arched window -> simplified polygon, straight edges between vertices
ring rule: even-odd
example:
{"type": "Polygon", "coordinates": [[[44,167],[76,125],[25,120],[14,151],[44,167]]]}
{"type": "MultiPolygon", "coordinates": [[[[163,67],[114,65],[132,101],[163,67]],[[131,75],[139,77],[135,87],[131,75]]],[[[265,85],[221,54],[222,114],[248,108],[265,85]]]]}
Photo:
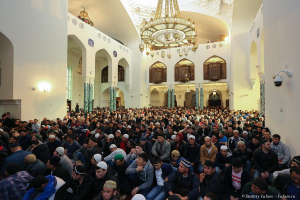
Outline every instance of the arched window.
{"type": "Polygon", "coordinates": [[[195,80],[194,71],[195,66],[194,63],[187,59],[181,59],[175,66],[175,81],[186,82],[195,80]]]}
{"type": "Polygon", "coordinates": [[[108,81],[108,66],[107,66],[104,68],[103,69],[101,73],[101,83],[107,83],[108,81]]]}
{"type": "Polygon", "coordinates": [[[216,56],[212,56],[204,62],[203,70],[204,76],[203,74],[204,80],[214,80],[225,79],[227,78],[226,71],[226,62],[223,58],[216,56]]]}
{"type": "Polygon", "coordinates": [[[149,83],[157,83],[166,82],[167,80],[166,65],[160,62],[157,62],[153,64],[149,69],[149,83]]]}
{"type": "Polygon", "coordinates": [[[124,80],[124,67],[120,65],[118,65],[118,82],[123,82],[124,80]]]}

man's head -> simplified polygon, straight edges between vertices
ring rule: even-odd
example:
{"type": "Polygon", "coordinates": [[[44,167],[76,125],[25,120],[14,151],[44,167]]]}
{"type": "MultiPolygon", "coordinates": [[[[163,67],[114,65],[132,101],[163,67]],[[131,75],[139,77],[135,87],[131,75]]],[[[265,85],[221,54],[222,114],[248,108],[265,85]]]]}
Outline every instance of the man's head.
{"type": "Polygon", "coordinates": [[[20,166],[19,164],[14,162],[15,163],[10,163],[6,166],[5,170],[5,174],[6,176],[10,176],[15,174],[20,171],[20,166]]]}
{"type": "Polygon", "coordinates": [[[227,157],[228,150],[227,146],[224,145],[220,147],[220,151],[222,155],[222,156],[227,157]]]}
{"type": "Polygon", "coordinates": [[[126,143],[127,143],[128,139],[129,139],[129,135],[128,134],[124,134],[122,138],[122,141],[126,143]]]}
{"type": "Polygon", "coordinates": [[[300,166],[300,156],[297,156],[293,157],[293,158],[291,162],[291,167],[294,166],[300,166]]]}
{"type": "Polygon", "coordinates": [[[91,164],[93,165],[97,165],[99,161],[100,162],[102,159],[102,155],[100,154],[94,154],[94,155],[91,160],[91,164]]]}
{"type": "Polygon", "coordinates": [[[300,167],[298,166],[292,166],[290,170],[290,176],[294,184],[298,187],[300,186],[300,167]]]}
{"type": "Polygon", "coordinates": [[[138,155],[143,151],[143,147],[142,144],[138,143],[139,144],[136,144],[135,150],[137,155],[138,155]]]}
{"type": "Polygon", "coordinates": [[[238,149],[241,151],[245,151],[246,147],[245,143],[243,141],[239,141],[238,144],[238,149]]]}
{"type": "Polygon", "coordinates": [[[217,135],[213,135],[211,139],[211,142],[214,144],[218,142],[219,138],[219,136],[217,135]]]}
{"type": "Polygon", "coordinates": [[[264,138],[268,140],[272,139],[271,138],[271,136],[270,132],[264,132],[264,138]]]}
{"type": "Polygon", "coordinates": [[[67,142],[73,142],[75,140],[75,136],[72,134],[67,134],[66,138],[67,142]]]}
{"type": "Polygon", "coordinates": [[[102,194],[103,196],[103,200],[106,200],[113,199],[111,198],[117,194],[117,185],[115,181],[109,180],[108,181],[107,180],[103,186],[102,194]]]}
{"type": "Polygon", "coordinates": [[[272,150],[271,149],[271,145],[269,141],[264,139],[261,141],[262,147],[262,149],[266,151],[272,150]]]}
{"type": "Polygon", "coordinates": [[[14,153],[17,151],[21,150],[22,148],[19,143],[15,143],[11,145],[11,152],[14,153]]]}
{"type": "Polygon", "coordinates": [[[248,132],[247,131],[243,131],[242,136],[243,134],[243,138],[249,137],[248,136],[248,132]]]}
{"type": "Polygon", "coordinates": [[[219,127],[216,125],[213,126],[213,130],[216,134],[219,130],[219,127]]]}
{"type": "Polygon", "coordinates": [[[187,160],[182,160],[179,165],[178,168],[179,173],[183,174],[188,173],[191,163],[187,160]]]}
{"type": "Polygon", "coordinates": [[[9,139],[9,144],[13,144],[17,142],[17,137],[11,136],[9,139]]]}
{"type": "Polygon", "coordinates": [[[117,150],[117,146],[115,144],[111,144],[110,147],[109,147],[111,152],[115,152],[113,151],[117,150]]]}
{"type": "Polygon", "coordinates": [[[255,135],[252,139],[252,143],[255,145],[257,145],[259,142],[259,137],[258,139],[255,135]]]}
{"type": "Polygon", "coordinates": [[[115,133],[115,137],[117,137],[117,138],[121,136],[121,131],[119,130],[118,129],[115,133]]]}
{"type": "Polygon", "coordinates": [[[20,136],[23,137],[25,137],[27,135],[27,131],[25,130],[21,130],[20,132],[20,136]]]}
{"type": "Polygon", "coordinates": [[[123,166],[125,161],[124,160],[124,156],[121,154],[116,154],[114,159],[114,163],[115,162],[117,166],[123,166]]]}
{"type": "Polygon", "coordinates": [[[33,188],[38,191],[43,191],[45,187],[48,183],[49,179],[42,175],[37,175],[39,176],[34,177],[30,184],[31,184],[32,188],[33,188]]]}
{"type": "Polygon", "coordinates": [[[157,140],[159,143],[163,143],[164,141],[164,135],[165,134],[161,133],[157,135],[157,140]]]}
{"type": "Polygon", "coordinates": [[[171,153],[171,157],[173,161],[177,161],[178,160],[180,156],[180,152],[176,150],[173,150],[171,153]]]}
{"type": "Polygon", "coordinates": [[[232,170],[236,173],[237,173],[241,172],[243,168],[242,161],[238,158],[233,158],[232,161],[232,170]]]}
{"type": "Polygon", "coordinates": [[[189,138],[189,144],[194,145],[194,144],[196,140],[195,141],[195,136],[194,135],[190,135],[189,138]]]}
{"type": "Polygon", "coordinates": [[[64,148],[62,147],[57,147],[55,151],[53,152],[53,156],[58,156],[59,157],[64,155],[64,148]]]}
{"type": "Polygon", "coordinates": [[[137,159],[136,159],[138,167],[139,166],[145,166],[147,163],[149,158],[147,153],[142,153],[140,154],[139,154],[137,159]]]}
{"type": "Polygon", "coordinates": [[[47,162],[46,165],[47,169],[50,169],[52,171],[58,167],[60,162],[60,158],[56,156],[51,157],[47,162]]]}
{"type": "Polygon", "coordinates": [[[153,159],[153,165],[156,170],[159,170],[160,169],[162,165],[162,161],[160,157],[159,156],[155,156],[153,159]]]}
{"type": "Polygon", "coordinates": [[[205,143],[206,147],[210,147],[211,145],[211,138],[207,136],[208,137],[205,137],[204,141],[205,139],[205,143]]]}
{"type": "Polygon", "coordinates": [[[278,144],[280,142],[281,136],[277,134],[274,134],[272,138],[273,144],[278,144]]]}
{"type": "Polygon", "coordinates": [[[204,169],[203,167],[204,171],[204,174],[207,176],[211,176],[215,171],[215,167],[214,162],[210,161],[211,160],[206,160],[204,164],[204,169]]]}
{"type": "Polygon", "coordinates": [[[234,138],[238,138],[239,136],[239,131],[238,130],[234,130],[233,133],[234,138]]]}
{"type": "Polygon", "coordinates": [[[252,186],[251,189],[254,194],[259,195],[266,194],[268,190],[268,184],[266,180],[261,177],[258,177],[254,178],[252,182],[252,186]]]}
{"type": "Polygon", "coordinates": [[[24,162],[26,165],[30,165],[36,161],[36,156],[34,154],[30,154],[28,155],[24,158],[24,162]]]}
{"type": "Polygon", "coordinates": [[[54,143],[55,141],[55,135],[51,133],[48,137],[48,141],[51,143],[54,143]]]}
{"type": "Polygon", "coordinates": [[[98,145],[98,140],[94,137],[92,137],[89,139],[88,148],[91,148],[98,145]]]}
{"type": "Polygon", "coordinates": [[[144,146],[146,144],[147,140],[147,138],[143,136],[141,136],[140,141],[140,143],[144,146]]]}
{"type": "Polygon", "coordinates": [[[79,166],[75,166],[73,171],[72,174],[72,179],[75,180],[79,180],[79,179],[84,177],[85,176],[86,176],[85,170],[86,170],[84,166],[82,165],[77,165],[79,166]]]}
{"type": "Polygon", "coordinates": [[[219,130],[219,138],[223,139],[222,138],[224,137],[225,133],[222,129],[220,132],[219,130]]]}
{"type": "Polygon", "coordinates": [[[95,171],[97,179],[99,179],[103,178],[106,174],[108,166],[107,165],[105,162],[102,161],[98,163],[95,167],[95,171]]]}

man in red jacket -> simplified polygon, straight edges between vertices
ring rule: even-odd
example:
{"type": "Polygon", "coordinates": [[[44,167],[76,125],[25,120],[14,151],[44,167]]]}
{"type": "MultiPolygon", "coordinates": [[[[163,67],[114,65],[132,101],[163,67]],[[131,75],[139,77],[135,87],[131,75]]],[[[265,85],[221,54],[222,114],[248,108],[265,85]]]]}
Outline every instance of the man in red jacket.
{"type": "Polygon", "coordinates": [[[120,146],[121,150],[122,149],[126,152],[128,140],[129,140],[129,135],[128,134],[124,134],[122,138],[122,139],[120,146]]]}

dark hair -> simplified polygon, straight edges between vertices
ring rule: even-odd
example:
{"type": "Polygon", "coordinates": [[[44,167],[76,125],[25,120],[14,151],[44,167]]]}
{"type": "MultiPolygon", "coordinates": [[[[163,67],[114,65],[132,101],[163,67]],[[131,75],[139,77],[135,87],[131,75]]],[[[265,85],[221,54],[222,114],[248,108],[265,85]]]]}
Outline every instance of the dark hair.
{"type": "Polygon", "coordinates": [[[227,127],[222,128],[228,130],[228,127],[227,127]]]}
{"type": "Polygon", "coordinates": [[[153,164],[160,164],[162,161],[160,156],[155,156],[153,159],[153,164]]]}
{"type": "Polygon", "coordinates": [[[142,148],[143,148],[143,145],[140,143],[139,143],[135,145],[135,147],[138,146],[142,148]]]}
{"type": "Polygon", "coordinates": [[[152,132],[152,128],[148,128],[149,131],[152,132]]]}
{"type": "Polygon", "coordinates": [[[157,134],[157,137],[161,136],[159,137],[164,137],[164,134],[162,133],[161,133],[157,134]]]}
{"type": "Polygon", "coordinates": [[[281,136],[277,134],[275,134],[274,133],[273,138],[278,138],[280,141],[281,137],[281,136]]]}
{"type": "Polygon", "coordinates": [[[291,175],[292,173],[293,172],[294,172],[299,175],[300,175],[300,167],[298,166],[293,166],[292,168],[291,166],[290,173],[291,175]]]}
{"type": "Polygon", "coordinates": [[[260,139],[256,136],[253,136],[252,140],[253,139],[259,140],[260,139]]]}
{"type": "Polygon", "coordinates": [[[217,139],[218,141],[220,139],[219,135],[215,134],[212,136],[215,136],[217,139]]]}
{"type": "Polygon", "coordinates": [[[138,157],[142,158],[144,162],[148,162],[149,157],[147,153],[141,153],[141,155],[140,153],[138,157]]]}
{"type": "Polygon", "coordinates": [[[9,175],[13,175],[20,171],[20,167],[19,163],[13,162],[14,163],[10,163],[6,166],[5,170],[9,175]]]}
{"type": "Polygon", "coordinates": [[[263,190],[267,191],[268,189],[268,182],[264,179],[261,177],[257,177],[253,179],[252,183],[260,189],[263,190]]]}
{"type": "Polygon", "coordinates": [[[142,125],[140,126],[146,129],[146,125],[142,125]]]}
{"type": "Polygon", "coordinates": [[[30,143],[30,144],[39,145],[39,140],[32,140],[30,143]]]}
{"type": "Polygon", "coordinates": [[[75,136],[72,134],[68,134],[67,133],[66,138],[71,138],[69,139],[75,140],[75,136]]]}
{"type": "Polygon", "coordinates": [[[162,131],[163,131],[163,128],[161,127],[157,128],[162,131]]]}
{"type": "Polygon", "coordinates": [[[31,182],[31,187],[36,188],[41,188],[41,185],[46,183],[50,180],[49,179],[42,175],[37,175],[39,176],[34,177],[32,181],[31,182]]]}
{"type": "Polygon", "coordinates": [[[220,200],[220,198],[218,197],[219,196],[213,193],[207,193],[205,196],[211,200],[220,200]]]}

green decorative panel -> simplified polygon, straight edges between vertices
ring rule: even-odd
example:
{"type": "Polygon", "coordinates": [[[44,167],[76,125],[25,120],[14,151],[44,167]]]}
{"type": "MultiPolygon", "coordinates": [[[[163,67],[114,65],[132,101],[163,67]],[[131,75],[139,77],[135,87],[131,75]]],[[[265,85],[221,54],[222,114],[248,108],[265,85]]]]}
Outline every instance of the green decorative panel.
{"type": "Polygon", "coordinates": [[[201,88],[200,91],[200,109],[203,110],[203,105],[204,97],[203,92],[203,88],[201,88]]]}
{"type": "Polygon", "coordinates": [[[84,83],[84,112],[88,111],[89,101],[88,103],[89,89],[89,84],[88,83],[84,83]]]}
{"type": "Polygon", "coordinates": [[[172,107],[171,106],[171,92],[169,88],[168,90],[168,108],[172,107]]]}
{"type": "Polygon", "coordinates": [[[199,107],[199,89],[197,86],[196,91],[196,108],[198,111],[199,107]]]}

